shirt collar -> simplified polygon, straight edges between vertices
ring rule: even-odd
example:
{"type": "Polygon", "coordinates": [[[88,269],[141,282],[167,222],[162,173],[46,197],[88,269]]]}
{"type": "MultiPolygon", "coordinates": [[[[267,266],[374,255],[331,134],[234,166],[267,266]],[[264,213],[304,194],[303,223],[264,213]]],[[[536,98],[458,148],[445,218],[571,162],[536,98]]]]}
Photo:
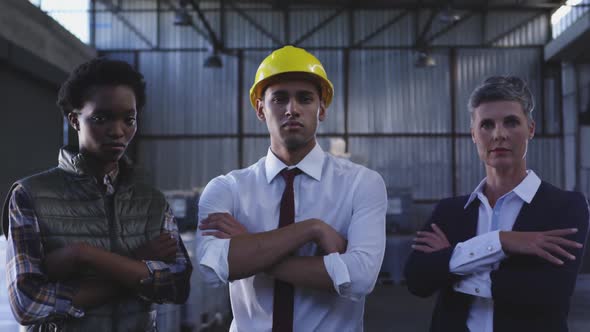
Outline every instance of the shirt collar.
{"type": "Polygon", "coordinates": [[[475,189],[470,195],[468,199],[466,205],[465,203],[464,209],[468,209],[466,208],[472,203],[475,198],[477,198],[478,194],[482,193],[485,185],[486,181],[487,178],[484,178],[478,185],[475,189]]]}
{"type": "Polygon", "coordinates": [[[107,195],[111,195],[115,192],[115,188],[117,179],[119,172],[119,167],[117,166],[110,172],[106,174],[105,175],[103,179],[103,183],[105,186],[107,195]]]}
{"type": "MultiPolygon", "coordinates": [[[[531,202],[539,187],[540,187],[541,181],[534,171],[530,170],[527,170],[527,176],[510,192],[504,195],[504,196],[509,194],[513,192],[523,200],[527,203],[531,202]]],[[[486,178],[484,178],[470,195],[464,207],[465,210],[479,194],[483,194],[483,189],[486,182],[486,178]]]]}
{"type": "Polygon", "coordinates": [[[104,181],[109,181],[109,182],[114,184],[117,180],[119,173],[119,167],[117,164],[116,166],[113,170],[106,174],[105,173],[104,181]]]}
{"type": "Polygon", "coordinates": [[[524,201],[527,203],[531,202],[539,188],[541,184],[541,180],[532,170],[528,170],[527,175],[523,181],[519,185],[512,190],[517,195],[524,201]]]}
{"type": "Polygon", "coordinates": [[[317,142],[315,147],[296,165],[290,167],[283,163],[269,148],[267,154],[265,161],[265,169],[267,181],[269,183],[285,168],[292,168],[297,167],[304,173],[318,181],[321,180],[322,171],[325,158],[325,154],[317,142]]]}

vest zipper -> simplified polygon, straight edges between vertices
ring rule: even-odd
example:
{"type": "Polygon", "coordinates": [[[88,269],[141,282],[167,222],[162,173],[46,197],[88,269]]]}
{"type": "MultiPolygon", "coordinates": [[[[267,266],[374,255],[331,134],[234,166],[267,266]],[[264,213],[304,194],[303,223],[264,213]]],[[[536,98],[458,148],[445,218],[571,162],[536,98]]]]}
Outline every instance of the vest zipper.
{"type": "MultiPolygon", "coordinates": [[[[105,209],[105,213],[108,221],[109,229],[109,234],[110,252],[116,253],[117,234],[114,207],[115,202],[114,198],[115,194],[109,195],[102,193],[105,209]]],[[[112,325],[111,331],[116,332],[118,331],[118,323],[119,319],[118,314],[118,308],[119,304],[116,300],[112,305],[111,319],[112,325]]]]}

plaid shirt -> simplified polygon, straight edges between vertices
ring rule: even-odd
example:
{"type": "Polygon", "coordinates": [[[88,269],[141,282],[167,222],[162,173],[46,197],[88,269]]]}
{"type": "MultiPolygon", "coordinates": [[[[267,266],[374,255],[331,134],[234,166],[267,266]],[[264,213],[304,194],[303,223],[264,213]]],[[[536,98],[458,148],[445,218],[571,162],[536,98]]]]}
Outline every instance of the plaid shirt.
{"type": "MultiPolygon", "coordinates": [[[[23,324],[30,324],[62,318],[73,317],[78,318],[84,316],[84,311],[72,305],[72,299],[77,290],[75,285],[70,283],[49,281],[41,266],[44,258],[44,250],[40,238],[40,233],[38,221],[30,199],[22,186],[17,186],[12,193],[9,204],[9,221],[10,225],[8,235],[6,267],[9,300],[14,314],[18,321],[23,324]]],[[[189,257],[178,233],[178,228],[170,207],[167,205],[163,229],[178,239],[176,261],[171,264],[158,261],[144,261],[150,272],[150,277],[140,282],[139,297],[152,302],[178,302],[186,297],[190,289],[189,285],[192,268],[189,257]]],[[[114,193],[116,173],[105,176],[105,189],[107,195],[114,193]]]]}

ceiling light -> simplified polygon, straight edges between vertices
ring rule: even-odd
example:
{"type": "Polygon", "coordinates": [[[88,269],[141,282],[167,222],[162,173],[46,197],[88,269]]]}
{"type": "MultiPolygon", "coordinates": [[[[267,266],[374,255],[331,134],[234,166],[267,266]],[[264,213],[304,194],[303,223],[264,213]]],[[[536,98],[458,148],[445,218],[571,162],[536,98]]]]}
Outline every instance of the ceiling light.
{"type": "Polygon", "coordinates": [[[448,23],[453,23],[458,21],[462,18],[461,17],[460,13],[454,10],[451,5],[447,5],[440,13],[438,17],[440,21],[448,23]]]}
{"type": "Polygon", "coordinates": [[[426,51],[421,51],[418,53],[418,57],[415,63],[415,66],[421,68],[431,67],[436,66],[436,60],[426,51]]]}
{"type": "Polygon", "coordinates": [[[206,68],[221,68],[222,66],[222,61],[220,56],[215,52],[207,57],[202,65],[206,68]]]}
{"type": "Polygon", "coordinates": [[[174,25],[179,26],[189,26],[193,24],[192,16],[190,14],[187,8],[187,4],[186,1],[180,1],[180,5],[178,9],[176,9],[174,19],[174,25]]]}

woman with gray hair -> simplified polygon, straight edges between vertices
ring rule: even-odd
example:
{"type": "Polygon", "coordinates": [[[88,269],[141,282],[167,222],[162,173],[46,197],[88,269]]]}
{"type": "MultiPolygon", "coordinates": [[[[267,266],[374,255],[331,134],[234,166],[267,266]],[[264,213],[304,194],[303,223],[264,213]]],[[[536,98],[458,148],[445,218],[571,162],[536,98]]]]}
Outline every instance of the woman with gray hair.
{"type": "Polygon", "coordinates": [[[512,76],[489,77],[473,91],[468,104],[471,117],[471,135],[478,154],[485,167],[486,176],[470,195],[444,199],[438,203],[424,229],[418,233],[405,272],[409,290],[415,295],[425,297],[440,290],[431,325],[430,331],[552,331],[566,331],[570,297],[573,291],[587,233],[589,217],[587,201],[582,194],[562,190],[544,181],[525,165],[528,145],[535,133],[535,123],[531,117],[534,106],[532,94],[523,79],[512,76]]]}

